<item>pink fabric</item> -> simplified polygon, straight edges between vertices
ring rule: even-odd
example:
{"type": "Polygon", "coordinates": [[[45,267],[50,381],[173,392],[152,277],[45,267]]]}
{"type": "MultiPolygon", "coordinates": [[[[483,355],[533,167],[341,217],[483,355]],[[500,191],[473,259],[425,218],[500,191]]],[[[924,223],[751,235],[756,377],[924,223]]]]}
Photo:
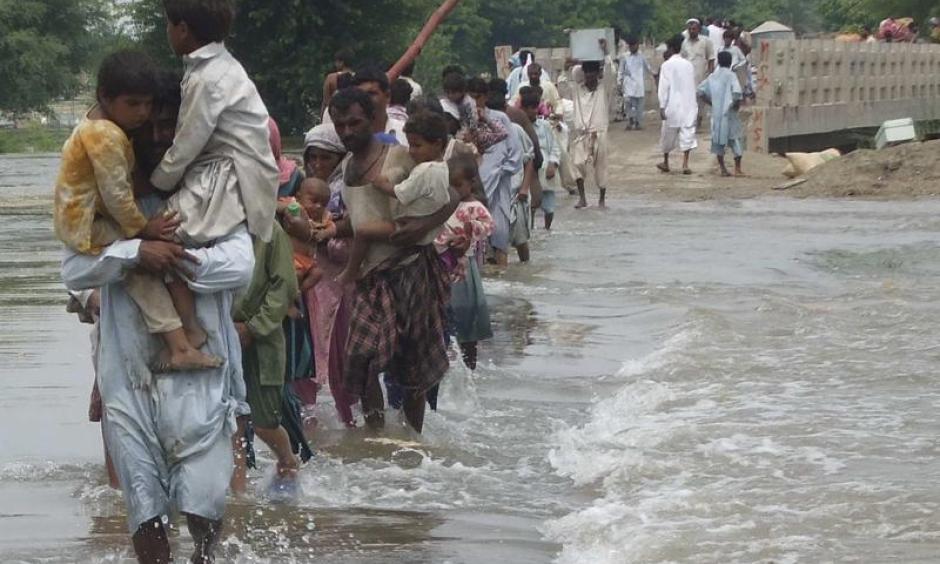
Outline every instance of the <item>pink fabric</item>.
{"type": "MultiPolygon", "coordinates": [[[[481,241],[485,241],[492,233],[495,226],[494,220],[484,205],[476,200],[467,202],[461,202],[456,210],[444,225],[442,230],[435,241],[435,246],[438,253],[442,253],[451,247],[463,244],[469,239],[472,244],[467,254],[472,257],[474,253],[474,246],[481,241]],[[465,227],[468,223],[471,231],[467,233],[465,227]]],[[[465,280],[468,263],[468,256],[463,256],[450,276],[453,283],[465,280]]]]}
{"type": "Polygon", "coordinates": [[[357,400],[346,393],[343,378],[345,347],[348,333],[349,317],[347,305],[349,290],[336,283],[335,278],[341,272],[343,265],[331,259],[324,248],[318,254],[318,263],[324,272],[320,282],[305,294],[308,306],[311,332],[316,366],[317,382],[322,386],[328,383],[340,417],[348,426],[353,422],[351,407],[357,400]]]}
{"type": "Polygon", "coordinates": [[[291,160],[284,157],[282,153],[282,140],[278,125],[273,118],[269,118],[268,122],[269,132],[269,140],[273,154],[279,168],[279,176],[278,181],[280,186],[287,183],[297,169],[297,165],[291,160]]]}

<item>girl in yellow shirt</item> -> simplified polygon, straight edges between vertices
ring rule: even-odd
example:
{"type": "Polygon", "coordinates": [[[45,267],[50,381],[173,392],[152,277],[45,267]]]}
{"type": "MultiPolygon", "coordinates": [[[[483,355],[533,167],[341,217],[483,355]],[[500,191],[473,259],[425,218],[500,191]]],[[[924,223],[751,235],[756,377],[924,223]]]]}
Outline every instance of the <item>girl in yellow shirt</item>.
{"type": "MultiPolygon", "coordinates": [[[[116,240],[130,238],[171,240],[179,223],[178,218],[161,214],[149,221],[136,205],[132,179],[136,159],[128,134],[149,123],[157,70],[146,55],[132,51],[118,51],[103,61],[98,74],[97,103],[77,126],[63,147],[61,166],[55,189],[54,221],[56,237],[77,253],[96,255],[116,240]]],[[[196,320],[193,296],[184,282],[174,281],[167,284],[158,276],[133,270],[124,279],[128,293],[139,307],[149,331],[162,337],[167,347],[154,365],[155,371],[190,370],[220,366],[221,360],[198,350],[208,338],[196,320]]]]}

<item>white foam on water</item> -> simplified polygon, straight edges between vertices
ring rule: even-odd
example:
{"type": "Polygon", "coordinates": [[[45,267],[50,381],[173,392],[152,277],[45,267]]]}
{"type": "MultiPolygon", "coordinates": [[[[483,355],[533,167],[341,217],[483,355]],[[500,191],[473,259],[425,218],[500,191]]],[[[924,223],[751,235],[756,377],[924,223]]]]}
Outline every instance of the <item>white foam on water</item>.
{"type": "Polygon", "coordinates": [[[311,461],[301,474],[305,504],[331,508],[354,507],[384,509],[444,510],[472,506],[479,501],[470,493],[499,487],[501,472],[490,465],[475,467],[432,457],[424,450],[404,447],[396,450],[392,455],[392,464],[382,458],[353,462],[320,456],[311,461]]]}
{"type": "Polygon", "coordinates": [[[66,463],[51,461],[14,461],[0,464],[0,482],[36,482],[59,481],[89,480],[99,475],[103,469],[102,465],[90,463],[66,463]]]}
{"type": "Polygon", "coordinates": [[[663,345],[644,357],[637,359],[630,359],[626,360],[616,376],[623,378],[635,377],[648,372],[659,369],[666,365],[671,359],[675,355],[686,349],[698,335],[698,331],[691,325],[685,327],[666,340],[663,345]]]}
{"type": "Polygon", "coordinates": [[[642,562],[743,562],[864,561],[859,555],[872,555],[874,561],[905,561],[901,555],[937,554],[940,526],[933,518],[940,510],[940,498],[930,485],[940,472],[935,454],[936,425],[929,423],[939,396],[928,383],[935,370],[932,340],[917,328],[929,326],[931,313],[900,299],[883,300],[875,288],[872,295],[855,293],[828,300],[766,299],[731,318],[711,310],[689,310],[687,320],[649,354],[626,360],[613,381],[623,385],[591,406],[582,423],[564,426],[556,432],[548,459],[557,474],[566,478],[594,500],[542,525],[545,537],[562,545],[556,561],[562,564],[642,562]]]}
{"type": "Polygon", "coordinates": [[[479,415],[483,409],[478,395],[473,372],[464,364],[459,346],[455,343],[451,349],[451,365],[440,385],[438,409],[445,413],[468,416],[479,415]]]}

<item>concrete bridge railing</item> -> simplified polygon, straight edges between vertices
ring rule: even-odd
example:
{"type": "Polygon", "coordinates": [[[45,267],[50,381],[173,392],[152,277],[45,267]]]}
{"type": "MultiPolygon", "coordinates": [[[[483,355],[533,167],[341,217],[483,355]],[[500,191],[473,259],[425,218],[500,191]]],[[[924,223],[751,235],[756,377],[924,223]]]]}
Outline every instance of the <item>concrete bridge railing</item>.
{"type": "Polygon", "coordinates": [[[847,43],[825,40],[763,40],[756,45],[751,55],[752,63],[756,69],[755,80],[756,99],[748,121],[748,149],[762,152],[786,150],[794,138],[837,133],[846,130],[877,127],[886,120],[911,117],[916,120],[940,120],[940,45],[917,44],[847,43]]]}

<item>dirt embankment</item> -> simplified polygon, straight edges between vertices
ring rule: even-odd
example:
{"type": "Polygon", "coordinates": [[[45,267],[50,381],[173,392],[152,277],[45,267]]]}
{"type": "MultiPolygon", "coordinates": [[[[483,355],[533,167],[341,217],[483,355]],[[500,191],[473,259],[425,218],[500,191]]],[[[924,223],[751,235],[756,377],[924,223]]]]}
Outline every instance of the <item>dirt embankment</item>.
{"type": "Polygon", "coordinates": [[[880,150],[858,150],[809,171],[806,183],[796,188],[796,195],[831,197],[915,198],[940,195],[940,139],[922,143],[914,142],[880,150]]]}
{"type": "MultiPolygon", "coordinates": [[[[829,198],[904,199],[940,196],[940,141],[906,144],[880,151],[859,150],[827,163],[809,172],[804,183],[783,190],[778,189],[790,182],[782,173],[788,161],[780,156],[746,152],[743,161],[746,178],[721,178],[714,157],[709,152],[710,143],[707,134],[699,134],[699,147],[693,154],[691,164],[694,174],[686,177],[678,173],[662,174],[654,167],[663,157],[658,151],[659,123],[651,120],[646,130],[639,132],[625,132],[619,124],[610,124],[610,196],[641,196],[684,201],[762,197],[829,198]]],[[[681,156],[673,154],[674,168],[679,168],[681,156]]]]}

